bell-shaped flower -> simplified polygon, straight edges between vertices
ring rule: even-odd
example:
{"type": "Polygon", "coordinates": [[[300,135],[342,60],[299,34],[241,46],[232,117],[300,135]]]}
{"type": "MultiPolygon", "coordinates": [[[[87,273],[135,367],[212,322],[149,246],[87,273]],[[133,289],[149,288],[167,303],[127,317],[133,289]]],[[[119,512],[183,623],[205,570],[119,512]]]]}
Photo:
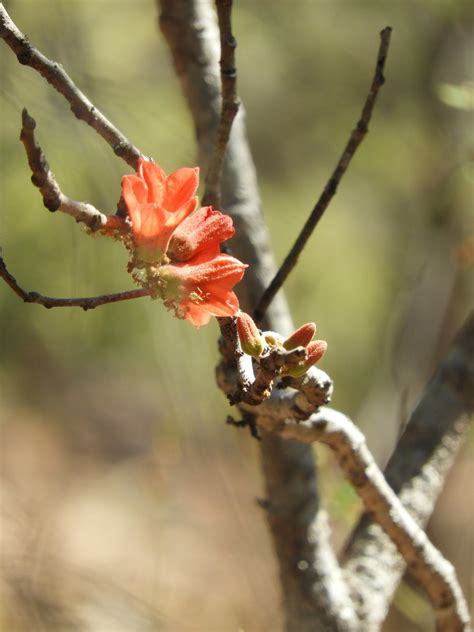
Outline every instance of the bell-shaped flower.
{"type": "Polygon", "coordinates": [[[152,161],[140,158],[136,175],[127,175],[122,178],[122,195],[128,211],[132,226],[133,239],[136,247],[134,255],[136,259],[148,262],[159,262],[166,252],[171,235],[178,225],[191,213],[195,210],[198,202],[195,196],[199,180],[199,168],[181,168],[167,176],[160,166],[152,161]]]}
{"type": "Polygon", "coordinates": [[[219,317],[234,316],[240,307],[237,297],[232,289],[242,278],[247,266],[228,254],[215,254],[215,246],[211,245],[207,250],[203,250],[187,262],[163,265],[158,268],[158,272],[160,287],[160,294],[166,306],[173,311],[178,318],[187,319],[194,325],[198,327],[208,323],[212,316],[219,317]]]}

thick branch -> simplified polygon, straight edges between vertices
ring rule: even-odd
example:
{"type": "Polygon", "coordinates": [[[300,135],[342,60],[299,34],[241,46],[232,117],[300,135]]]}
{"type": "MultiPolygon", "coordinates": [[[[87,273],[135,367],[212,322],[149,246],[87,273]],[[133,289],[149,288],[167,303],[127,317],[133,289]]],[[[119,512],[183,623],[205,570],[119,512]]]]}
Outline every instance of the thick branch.
{"type": "Polygon", "coordinates": [[[294,267],[308,240],[336,192],[339,184],[354,154],[368,132],[368,126],[379,90],[385,81],[383,73],[391,35],[391,27],[386,27],[380,34],[381,41],[378,53],[374,77],[359,120],[353,131],[336,167],[300,233],[277,273],[261,297],[254,312],[254,317],[257,323],[261,321],[268,307],[294,267]]]}
{"type": "Polygon", "coordinates": [[[308,420],[300,422],[284,421],[276,424],[272,418],[258,418],[258,425],[268,431],[276,431],[283,437],[307,443],[318,441],[327,445],[333,450],[340,466],[364,503],[366,508],[396,546],[406,563],[410,572],[424,588],[433,606],[438,624],[438,629],[447,632],[465,631],[469,629],[469,616],[467,606],[452,566],[431,543],[423,531],[404,507],[383,476],[367,447],[364,436],[348,418],[340,413],[326,409],[311,416],[308,420]]]}
{"type": "Polygon", "coordinates": [[[84,223],[92,230],[104,229],[109,230],[117,230],[121,232],[129,232],[129,227],[125,220],[117,216],[104,214],[87,202],[82,202],[71,199],[63,194],[51,170],[44,154],[35,137],[34,131],[37,123],[29,114],[27,110],[23,108],[22,117],[22,126],[20,138],[24,145],[32,175],[31,181],[39,189],[43,199],[44,207],[53,212],[58,210],[74,217],[76,221],[84,223]]]}
{"type": "MultiPolygon", "coordinates": [[[[318,628],[342,631],[354,629],[354,611],[330,543],[328,529],[316,530],[320,524],[326,524],[325,516],[320,507],[313,453],[310,446],[287,441],[265,433],[260,444],[269,510],[266,515],[273,537],[282,583],[282,594],[288,630],[308,632],[318,628]],[[307,560],[310,571],[302,573],[298,567],[300,560],[307,560]]],[[[198,141],[201,166],[206,167],[211,157],[221,110],[220,93],[218,34],[209,3],[201,0],[161,0],[157,3],[161,8],[160,25],[172,52],[174,64],[193,117],[198,141]]],[[[238,287],[242,309],[250,311],[274,275],[275,267],[261,210],[255,170],[246,137],[243,108],[241,106],[234,122],[224,161],[222,189],[222,207],[233,217],[237,232],[230,245],[235,256],[249,264],[244,280],[238,287]]],[[[264,327],[287,335],[294,329],[284,298],[280,295],[267,312],[264,327]]]]}
{"type": "Polygon", "coordinates": [[[69,103],[72,111],[77,118],[84,121],[96,131],[111,147],[115,154],[136,169],[141,153],[93,104],[78,88],[59,63],[51,61],[31,44],[27,38],[17,27],[9,16],[2,3],[0,3],[0,36],[16,55],[18,60],[21,64],[30,66],[48,81],[58,92],[62,94],[69,103]]]}
{"type": "Polygon", "coordinates": [[[40,304],[47,308],[62,307],[80,307],[86,311],[108,303],[115,303],[151,295],[148,290],[140,289],[117,293],[92,297],[68,298],[54,298],[42,295],[36,292],[29,292],[23,289],[7,269],[4,260],[0,256],[0,276],[7,284],[24,302],[40,304]]]}
{"type": "Polygon", "coordinates": [[[235,51],[237,44],[232,32],[231,25],[232,0],[216,0],[220,36],[221,56],[220,63],[222,94],[222,101],[221,112],[214,149],[210,162],[205,182],[205,192],[202,200],[203,205],[212,205],[216,208],[220,207],[221,199],[221,182],[224,157],[230,135],[231,127],[240,105],[236,90],[236,82],[237,74],[235,62],[235,51]]]}
{"type": "MultiPolygon", "coordinates": [[[[430,516],[447,474],[454,461],[466,431],[468,418],[474,410],[474,312],[458,334],[435,374],[426,387],[399,443],[385,470],[387,481],[398,495],[402,503],[420,526],[424,526],[430,516]]],[[[388,606],[405,569],[405,565],[384,532],[365,515],[355,530],[345,552],[345,567],[347,576],[358,596],[360,616],[365,620],[367,631],[378,630],[387,613],[388,606]]]]}

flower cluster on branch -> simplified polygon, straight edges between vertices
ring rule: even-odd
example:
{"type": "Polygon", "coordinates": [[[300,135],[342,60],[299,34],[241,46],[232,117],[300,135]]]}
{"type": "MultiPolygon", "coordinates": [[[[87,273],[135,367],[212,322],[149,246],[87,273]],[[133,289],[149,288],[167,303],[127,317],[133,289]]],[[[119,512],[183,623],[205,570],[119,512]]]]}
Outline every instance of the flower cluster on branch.
{"type": "Polygon", "coordinates": [[[181,168],[167,176],[160,166],[153,161],[140,158],[137,174],[124,176],[122,180],[122,197],[131,222],[131,234],[118,233],[131,253],[129,269],[135,281],[149,292],[151,296],[162,299],[165,305],[179,318],[188,320],[197,327],[208,323],[212,316],[219,317],[233,316],[239,311],[239,302],[232,288],[242,279],[247,266],[234,257],[220,252],[220,244],[234,235],[232,218],[208,206],[196,210],[199,201],[195,195],[199,182],[199,168],[181,168]]]}

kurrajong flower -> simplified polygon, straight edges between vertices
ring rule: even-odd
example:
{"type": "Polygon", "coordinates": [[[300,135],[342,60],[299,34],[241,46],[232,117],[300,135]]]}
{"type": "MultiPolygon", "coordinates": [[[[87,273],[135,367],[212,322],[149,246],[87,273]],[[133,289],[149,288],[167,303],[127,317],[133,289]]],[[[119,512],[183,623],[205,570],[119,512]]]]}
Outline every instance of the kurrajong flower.
{"type": "Polygon", "coordinates": [[[247,266],[232,256],[220,253],[220,244],[235,234],[231,218],[209,207],[203,207],[193,213],[197,205],[197,199],[194,195],[198,185],[198,169],[179,169],[168,177],[156,163],[140,158],[137,174],[122,178],[122,194],[132,225],[133,244],[129,246],[132,252],[132,259],[129,268],[137,282],[163,300],[165,305],[179,318],[188,319],[195,327],[208,323],[212,316],[221,317],[235,315],[239,309],[239,302],[232,289],[242,278],[247,266]]]}
{"type": "Polygon", "coordinates": [[[191,213],[197,208],[198,200],[195,194],[199,181],[199,168],[181,168],[167,176],[157,163],[140,158],[136,175],[130,175],[122,177],[122,195],[131,220],[134,241],[137,251],[136,256],[145,261],[156,262],[160,260],[165,253],[171,236],[176,227],[191,213]]]}

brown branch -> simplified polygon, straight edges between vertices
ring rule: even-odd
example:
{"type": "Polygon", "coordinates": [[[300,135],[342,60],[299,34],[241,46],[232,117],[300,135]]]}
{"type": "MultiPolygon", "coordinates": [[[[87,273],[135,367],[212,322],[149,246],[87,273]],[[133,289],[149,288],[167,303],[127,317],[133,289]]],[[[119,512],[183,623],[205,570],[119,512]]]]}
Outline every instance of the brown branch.
{"type": "Polygon", "coordinates": [[[276,432],[282,437],[306,443],[319,442],[326,444],[333,450],[339,465],[363,501],[367,510],[390,538],[404,559],[410,572],[424,588],[433,606],[438,624],[438,630],[449,631],[467,631],[469,627],[469,616],[467,607],[453,567],[430,542],[425,534],[405,508],[385,479],[375,462],[367,446],[363,435],[348,417],[336,411],[324,409],[302,422],[297,422],[288,420],[275,423],[272,418],[258,418],[256,426],[267,431],[276,432]]]}
{"type": "Polygon", "coordinates": [[[35,70],[51,84],[59,93],[63,95],[70,105],[72,111],[77,118],[84,121],[90,126],[109,144],[116,155],[136,170],[141,153],[93,104],[74,83],[59,63],[50,60],[32,45],[27,38],[17,27],[9,16],[2,3],[0,3],[0,36],[16,55],[19,62],[30,67],[35,70]]]}
{"type": "Polygon", "coordinates": [[[39,189],[43,199],[44,206],[52,212],[59,210],[75,218],[77,222],[82,222],[94,231],[100,229],[115,230],[125,233],[129,232],[129,227],[124,219],[114,215],[106,215],[87,202],[76,201],[63,194],[51,170],[44,154],[35,137],[34,131],[36,126],[35,120],[29,114],[25,107],[22,113],[22,126],[20,139],[24,145],[32,175],[31,181],[39,189]]]}
{"type": "Polygon", "coordinates": [[[235,63],[235,51],[237,44],[232,32],[231,22],[232,4],[233,0],[216,0],[216,4],[220,36],[221,55],[220,62],[222,99],[221,113],[214,147],[205,180],[205,190],[202,201],[203,205],[212,205],[217,208],[221,206],[221,180],[225,154],[231,131],[233,121],[239,109],[240,102],[237,95],[236,88],[237,73],[235,63]]]}
{"type": "Polygon", "coordinates": [[[2,257],[0,257],[0,276],[7,284],[24,302],[40,304],[49,309],[56,307],[80,307],[86,311],[108,303],[114,303],[139,298],[150,295],[149,291],[144,289],[140,289],[111,294],[92,297],[66,298],[55,298],[42,295],[36,292],[29,292],[23,289],[7,269],[6,265],[2,257]]]}
{"type": "Polygon", "coordinates": [[[377,57],[375,73],[361,116],[347,143],[336,167],[294,244],[269,285],[265,290],[258,303],[253,315],[257,323],[261,321],[268,307],[294,267],[307,242],[326,209],[337,191],[338,186],[354,154],[368,132],[368,127],[379,90],[385,81],[383,73],[389,46],[392,28],[386,27],[380,33],[381,41],[377,57]]]}

